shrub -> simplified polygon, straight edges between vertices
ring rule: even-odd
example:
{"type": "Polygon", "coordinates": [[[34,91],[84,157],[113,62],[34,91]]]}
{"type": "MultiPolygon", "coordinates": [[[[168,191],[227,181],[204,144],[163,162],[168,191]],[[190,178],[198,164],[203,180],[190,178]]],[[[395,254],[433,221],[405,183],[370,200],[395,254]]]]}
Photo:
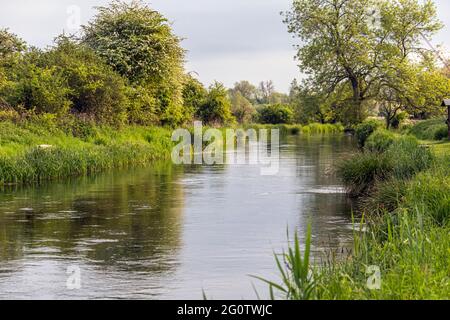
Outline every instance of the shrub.
{"type": "Polygon", "coordinates": [[[434,119],[422,121],[419,122],[410,129],[409,133],[415,136],[416,138],[424,140],[440,140],[448,135],[448,127],[443,118],[437,118],[439,119],[434,119]],[[442,137],[444,130],[446,130],[445,136],[442,137]]]}
{"type": "Polygon", "coordinates": [[[367,151],[368,150],[372,152],[377,152],[381,153],[387,151],[388,148],[394,143],[395,139],[395,135],[391,132],[387,130],[381,129],[380,129],[371,134],[365,143],[365,147],[367,151]]]}
{"type": "Polygon", "coordinates": [[[63,73],[59,69],[54,66],[42,67],[38,66],[34,63],[36,52],[26,56],[16,70],[8,86],[4,91],[5,99],[10,105],[16,108],[22,106],[28,110],[34,110],[38,113],[52,113],[62,115],[67,113],[73,104],[69,98],[71,91],[68,85],[67,80],[63,73]]]}
{"type": "Polygon", "coordinates": [[[362,148],[364,147],[366,142],[370,135],[383,125],[380,121],[371,119],[364,122],[358,125],[357,126],[355,130],[356,136],[358,141],[358,145],[362,148]]]}
{"type": "Polygon", "coordinates": [[[271,105],[267,105],[262,107],[258,110],[259,116],[259,122],[266,124],[288,124],[292,123],[294,116],[292,109],[288,106],[279,104],[273,104],[271,105]]]}
{"type": "Polygon", "coordinates": [[[448,126],[444,126],[435,130],[434,135],[434,140],[441,141],[439,140],[447,139],[448,137],[448,126]]]}
{"type": "Polygon", "coordinates": [[[126,110],[128,102],[126,94],[127,93],[125,81],[98,57],[92,50],[85,46],[81,45],[66,37],[62,36],[56,40],[56,46],[44,54],[41,60],[41,64],[45,66],[55,66],[67,81],[67,84],[70,89],[69,97],[72,103],[72,111],[80,114],[84,114],[100,122],[111,124],[122,124],[126,119],[126,110]]]}
{"type": "Polygon", "coordinates": [[[228,93],[225,87],[220,83],[217,82],[210,86],[204,103],[198,111],[197,115],[200,119],[206,123],[215,124],[228,124],[234,122],[234,118],[231,112],[231,103],[228,97],[228,93]]]}

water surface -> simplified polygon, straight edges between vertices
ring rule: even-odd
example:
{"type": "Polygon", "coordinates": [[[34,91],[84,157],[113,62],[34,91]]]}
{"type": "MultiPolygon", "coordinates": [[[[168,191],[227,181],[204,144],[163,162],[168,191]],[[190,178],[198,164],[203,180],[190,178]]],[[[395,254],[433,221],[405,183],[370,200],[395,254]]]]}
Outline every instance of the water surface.
{"type": "Polygon", "coordinates": [[[259,167],[230,165],[212,166],[174,166],[170,163],[159,163],[147,168],[124,170],[96,176],[46,184],[42,186],[7,188],[0,192],[0,299],[119,299],[123,298],[144,299],[202,299],[202,289],[210,299],[226,299],[255,298],[252,281],[264,298],[267,287],[248,276],[255,275],[271,278],[276,277],[273,253],[286,247],[288,225],[291,235],[295,230],[304,235],[308,221],[312,222],[314,250],[317,259],[324,250],[344,248],[351,243],[352,229],[350,216],[351,205],[333,171],[335,164],[354,149],[354,143],[349,136],[317,137],[290,137],[282,144],[280,173],[275,176],[261,176],[259,167]],[[67,290],[67,269],[73,265],[81,270],[81,290],[67,290]]]}

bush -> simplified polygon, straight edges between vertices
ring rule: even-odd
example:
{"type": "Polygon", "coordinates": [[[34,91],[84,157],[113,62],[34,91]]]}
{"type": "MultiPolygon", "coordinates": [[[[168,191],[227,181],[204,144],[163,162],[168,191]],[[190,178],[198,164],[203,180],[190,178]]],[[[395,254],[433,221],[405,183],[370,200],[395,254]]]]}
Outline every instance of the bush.
{"type": "Polygon", "coordinates": [[[71,91],[68,85],[67,80],[61,70],[54,66],[43,67],[37,66],[34,62],[36,53],[25,56],[21,64],[17,67],[11,80],[6,89],[3,90],[6,102],[15,108],[23,107],[28,110],[34,110],[38,113],[52,113],[60,115],[66,114],[73,104],[69,98],[71,91]]]}
{"type": "Polygon", "coordinates": [[[357,126],[355,130],[356,136],[358,141],[358,145],[362,148],[364,147],[366,142],[370,135],[383,125],[380,121],[371,119],[373,120],[368,120],[358,125],[357,126]]]}
{"type": "Polygon", "coordinates": [[[381,153],[387,151],[390,146],[394,143],[395,139],[395,135],[391,132],[387,130],[383,129],[379,129],[372,134],[370,135],[365,144],[366,151],[367,150],[368,150],[372,152],[377,152],[381,153]]]}
{"type": "Polygon", "coordinates": [[[294,114],[292,110],[289,106],[278,104],[273,104],[271,105],[267,105],[262,107],[258,110],[259,116],[259,122],[265,124],[289,124],[293,122],[294,114]]]}
{"type": "Polygon", "coordinates": [[[448,137],[448,126],[444,126],[446,127],[441,127],[437,129],[436,130],[434,133],[434,140],[441,141],[439,140],[447,139],[448,137]]]}
{"type": "Polygon", "coordinates": [[[443,118],[437,118],[439,119],[434,119],[422,121],[419,122],[410,129],[409,133],[415,136],[416,138],[424,140],[441,140],[448,135],[448,127],[443,118]],[[446,131],[444,136],[444,130],[446,131]]]}
{"type": "Polygon", "coordinates": [[[182,89],[184,77],[183,70],[185,52],[180,45],[181,39],[174,35],[169,21],[157,11],[152,9],[142,1],[133,1],[129,3],[122,1],[113,1],[108,7],[99,7],[97,14],[89,24],[83,27],[84,33],[83,42],[91,48],[119,74],[129,80],[132,85],[145,87],[151,94],[156,101],[158,114],[164,123],[173,121],[180,122],[180,118],[184,116],[184,112],[179,110],[183,107],[182,98],[182,89]]]}
{"type": "Polygon", "coordinates": [[[229,124],[234,122],[234,118],[231,112],[231,103],[228,97],[228,93],[226,88],[220,83],[216,82],[215,84],[211,85],[209,89],[204,103],[198,111],[197,115],[203,122],[211,124],[229,124]]]}
{"type": "Polygon", "coordinates": [[[127,90],[125,81],[98,57],[92,50],[85,46],[81,45],[66,37],[62,36],[57,39],[55,47],[43,55],[41,63],[45,66],[52,66],[58,69],[67,81],[70,92],[69,97],[72,103],[72,111],[79,114],[83,114],[94,119],[96,121],[115,125],[124,123],[126,119],[126,111],[128,103],[127,96],[127,90]]]}

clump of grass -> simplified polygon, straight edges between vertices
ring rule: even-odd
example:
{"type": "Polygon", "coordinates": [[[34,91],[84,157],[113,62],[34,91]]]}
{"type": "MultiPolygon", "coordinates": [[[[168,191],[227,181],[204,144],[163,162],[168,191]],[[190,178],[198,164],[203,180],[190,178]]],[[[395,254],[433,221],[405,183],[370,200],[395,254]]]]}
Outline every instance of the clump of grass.
{"type": "Polygon", "coordinates": [[[395,134],[387,130],[383,129],[379,129],[372,134],[370,135],[365,144],[365,149],[374,152],[382,153],[388,150],[391,145],[395,142],[396,138],[395,134]]]}
{"type": "Polygon", "coordinates": [[[328,124],[312,123],[308,125],[303,127],[302,128],[302,132],[305,134],[329,134],[340,133],[344,131],[344,127],[340,124],[328,124]]]}
{"type": "Polygon", "coordinates": [[[359,196],[367,193],[377,180],[385,180],[390,176],[393,166],[391,159],[384,154],[372,153],[366,152],[354,156],[340,163],[338,167],[338,173],[347,189],[348,193],[352,196],[359,196]]]}
{"type": "Polygon", "coordinates": [[[409,133],[413,135],[417,138],[423,140],[441,140],[448,136],[448,127],[446,123],[444,117],[435,119],[420,121],[409,130],[409,133]]]}
{"type": "Polygon", "coordinates": [[[412,210],[417,208],[423,212],[427,212],[433,222],[441,226],[449,224],[450,212],[450,180],[449,169],[445,170],[441,168],[418,174],[410,183],[406,192],[403,206],[412,210]]]}
{"type": "Polygon", "coordinates": [[[277,254],[274,255],[278,270],[281,277],[281,283],[277,283],[260,277],[254,277],[269,285],[270,296],[273,301],[277,296],[281,295],[281,298],[288,300],[310,300],[315,296],[316,282],[313,276],[313,270],[310,257],[311,247],[311,226],[309,223],[305,240],[305,248],[303,254],[300,248],[299,236],[295,234],[293,246],[289,246],[287,251],[281,255],[281,260],[277,254]]]}
{"type": "Polygon", "coordinates": [[[342,178],[344,184],[347,188],[350,195],[355,197],[368,194],[370,192],[377,181],[386,181],[390,179],[408,179],[418,173],[431,167],[433,163],[434,157],[430,150],[420,145],[416,138],[409,136],[402,136],[391,143],[386,152],[361,152],[348,159],[344,160],[338,167],[338,173],[342,178]]]}
{"type": "Polygon", "coordinates": [[[391,146],[387,151],[386,154],[392,161],[393,165],[393,177],[401,179],[407,179],[420,172],[431,167],[434,159],[433,155],[430,149],[420,145],[417,139],[412,136],[401,136],[391,146]]]}
{"type": "MultiPolygon", "coordinates": [[[[327,259],[323,263],[315,267],[309,266],[307,270],[315,276],[305,276],[305,264],[295,258],[300,250],[300,245],[298,241],[289,249],[289,254],[285,255],[285,266],[276,258],[279,273],[284,282],[279,284],[264,280],[268,285],[272,298],[276,297],[274,290],[280,294],[279,298],[294,300],[298,299],[321,300],[405,300],[446,299],[450,298],[449,293],[450,279],[448,271],[449,261],[448,249],[450,245],[450,230],[449,226],[439,227],[430,220],[427,211],[420,209],[402,209],[395,215],[383,215],[384,224],[369,224],[367,232],[361,232],[364,218],[354,233],[354,243],[352,251],[346,257],[327,259]],[[380,288],[372,288],[367,285],[370,281],[368,271],[370,266],[374,266],[380,269],[380,288]],[[301,267],[293,267],[291,263],[293,259],[301,267]]],[[[307,238],[306,247],[310,243],[307,238]]]]}
{"type": "Polygon", "coordinates": [[[373,119],[369,119],[355,127],[355,132],[359,147],[362,148],[364,147],[366,142],[370,135],[376,131],[383,126],[382,122],[373,119]]]}

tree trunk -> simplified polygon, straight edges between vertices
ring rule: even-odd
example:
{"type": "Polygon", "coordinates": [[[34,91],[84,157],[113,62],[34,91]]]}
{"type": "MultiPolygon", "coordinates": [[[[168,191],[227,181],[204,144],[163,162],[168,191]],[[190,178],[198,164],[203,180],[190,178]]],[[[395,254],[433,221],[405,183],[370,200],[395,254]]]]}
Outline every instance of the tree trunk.
{"type": "Polygon", "coordinates": [[[358,123],[362,122],[362,106],[361,93],[359,83],[357,78],[355,77],[350,77],[350,80],[352,88],[353,93],[352,104],[353,104],[352,109],[352,114],[354,118],[353,120],[352,118],[352,122],[358,123]]]}

